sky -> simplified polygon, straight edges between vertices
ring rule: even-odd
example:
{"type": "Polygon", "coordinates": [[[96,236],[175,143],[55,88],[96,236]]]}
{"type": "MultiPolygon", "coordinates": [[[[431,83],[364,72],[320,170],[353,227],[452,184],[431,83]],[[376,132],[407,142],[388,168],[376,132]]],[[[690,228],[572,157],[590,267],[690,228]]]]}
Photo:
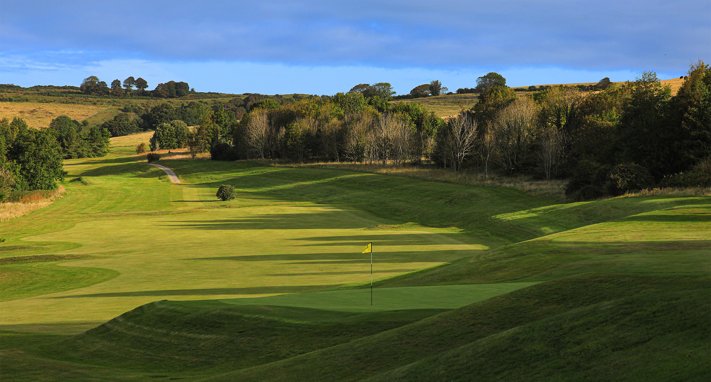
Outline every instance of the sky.
{"type": "Polygon", "coordinates": [[[593,82],[608,76],[614,81],[635,80],[643,71],[654,70],[660,78],[673,78],[687,73],[689,66],[703,59],[711,62],[711,0],[660,1],[656,0],[500,0],[478,1],[452,0],[360,0],[356,1],[318,0],[305,1],[141,0],[1,0],[0,5],[0,82],[21,85],[79,85],[84,77],[95,74],[107,82],[132,76],[145,78],[151,87],[169,80],[186,81],[198,91],[277,94],[282,93],[331,94],[348,90],[357,83],[391,82],[400,95],[420,84],[439,80],[452,91],[462,87],[475,87],[476,78],[493,70],[504,75],[511,86],[554,83],[593,82]]]}

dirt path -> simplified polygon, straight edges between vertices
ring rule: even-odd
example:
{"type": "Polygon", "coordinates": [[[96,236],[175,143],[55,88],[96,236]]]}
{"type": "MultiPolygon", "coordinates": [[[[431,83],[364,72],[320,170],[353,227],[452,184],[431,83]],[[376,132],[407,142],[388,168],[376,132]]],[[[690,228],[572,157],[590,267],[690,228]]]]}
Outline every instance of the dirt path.
{"type": "Polygon", "coordinates": [[[177,175],[176,174],[173,170],[165,166],[159,164],[151,163],[148,165],[158,168],[162,170],[167,174],[169,179],[171,183],[176,184],[180,184],[181,182],[177,175]]]}

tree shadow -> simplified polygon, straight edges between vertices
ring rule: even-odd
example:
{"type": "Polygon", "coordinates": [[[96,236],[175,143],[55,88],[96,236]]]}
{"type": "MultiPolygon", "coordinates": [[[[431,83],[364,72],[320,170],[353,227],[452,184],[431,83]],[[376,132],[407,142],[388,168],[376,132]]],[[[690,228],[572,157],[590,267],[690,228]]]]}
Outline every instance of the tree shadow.
{"type": "MultiPolygon", "coordinates": [[[[330,253],[284,254],[256,255],[243,255],[214,257],[194,258],[184,259],[191,261],[243,261],[248,262],[275,261],[286,262],[290,264],[327,264],[350,263],[370,263],[370,256],[359,252],[361,248],[354,248],[354,252],[330,253]]],[[[374,261],[381,263],[401,263],[424,262],[447,262],[473,255],[480,251],[470,250],[429,250],[423,247],[420,251],[399,251],[377,252],[374,255],[374,261]]]]}
{"type": "Polygon", "coordinates": [[[87,298],[114,297],[133,297],[156,296],[182,296],[205,295],[224,295],[233,294],[237,295],[244,294],[274,294],[303,292],[330,289],[341,285],[303,285],[301,286],[273,286],[251,287],[221,288],[183,289],[163,290],[150,290],[138,291],[116,292],[99,293],[52,297],[56,299],[87,298]]]}

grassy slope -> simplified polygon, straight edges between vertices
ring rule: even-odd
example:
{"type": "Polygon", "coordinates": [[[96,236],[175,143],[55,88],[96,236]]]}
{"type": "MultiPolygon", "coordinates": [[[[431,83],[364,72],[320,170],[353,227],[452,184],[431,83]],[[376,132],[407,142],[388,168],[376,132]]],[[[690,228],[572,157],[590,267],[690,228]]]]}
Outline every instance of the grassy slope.
{"type": "MultiPolygon", "coordinates": [[[[158,174],[127,157],[136,138],[124,138],[111,158],[71,163],[70,173],[83,176],[90,185],[70,184],[65,200],[21,219],[1,232],[10,239],[0,246],[0,257],[14,259],[0,265],[0,272],[38,265],[76,269],[75,264],[119,272],[119,276],[88,287],[76,280],[77,290],[3,302],[2,321],[16,325],[3,328],[66,333],[76,332],[65,324],[100,319],[118,311],[162,298],[199,299],[296,292],[347,284],[365,284],[367,277],[366,260],[358,252],[364,241],[376,240],[377,276],[388,289],[377,290],[387,311],[369,313],[359,305],[367,290],[342,290],[246,300],[156,303],[132,312],[91,331],[73,337],[7,332],[0,334],[0,373],[27,380],[104,378],[142,380],[150,376],[205,377],[229,380],[299,379],[303,380],[390,379],[466,379],[475,374],[481,379],[516,379],[587,378],[630,365],[624,379],[642,379],[639,370],[651,370],[658,375],[690,380],[711,370],[701,355],[709,343],[706,323],[711,317],[706,305],[711,269],[707,255],[711,201],[707,198],[621,198],[585,203],[555,204],[506,188],[467,186],[336,170],[267,167],[257,164],[168,161],[189,185],[172,187],[155,179],[158,174]],[[217,184],[232,183],[240,190],[238,202],[224,204],[209,201],[217,184]],[[41,258],[42,262],[17,263],[17,257],[51,253],[77,258],[41,258]],[[388,278],[451,260],[454,264],[393,279],[388,278]],[[510,281],[544,282],[513,292],[525,284],[510,281]],[[121,242],[119,251],[97,250],[121,242]],[[474,303],[439,315],[431,309],[451,309],[474,303]],[[169,245],[179,231],[180,246],[169,245]],[[250,304],[291,306],[278,308],[250,304]],[[113,235],[90,234],[111,231],[113,235]]],[[[45,276],[26,276],[36,284],[52,285],[45,276]]]]}
{"type": "Polygon", "coordinates": [[[376,280],[435,266],[511,241],[505,234],[509,225],[512,238],[536,236],[538,229],[533,223],[509,224],[492,220],[489,216],[542,205],[547,202],[514,190],[491,187],[469,187],[334,170],[276,168],[252,164],[216,163],[205,161],[174,161],[170,163],[188,184],[176,186],[157,180],[163,174],[130,155],[136,143],[148,137],[143,135],[114,139],[114,149],[109,157],[68,161],[66,168],[69,173],[66,195],[51,206],[0,225],[4,243],[0,245],[0,298],[5,299],[0,324],[30,329],[34,327],[64,333],[63,324],[93,326],[140,305],[162,299],[212,299],[261,296],[368,283],[368,258],[358,253],[366,241],[375,240],[377,256],[376,280]],[[227,203],[214,202],[215,185],[227,182],[236,184],[241,193],[237,201],[227,203]],[[53,254],[33,261],[21,257],[53,254]],[[412,210],[413,201],[423,207],[412,210]],[[88,277],[96,269],[105,270],[88,277]],[[81,175],[83,182],[72,181],[81,175]]]}

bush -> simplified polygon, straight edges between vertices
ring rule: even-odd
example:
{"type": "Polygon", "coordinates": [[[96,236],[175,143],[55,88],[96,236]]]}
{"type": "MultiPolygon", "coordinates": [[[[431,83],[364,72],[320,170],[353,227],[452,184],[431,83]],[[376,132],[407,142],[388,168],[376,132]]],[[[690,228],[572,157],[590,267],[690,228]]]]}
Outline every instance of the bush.
{"type": "Polygon", "coordinates": [[[662,186],[667,187],[711,187],[711,157],[702,160],[693,167],[690,171],[669,175],[662,180],[662,186]]]}
{"type": "Polygon", "coordinates": [[[649,172],[645,167],[632,163],[624,163],[616,166],[611,170],[609,175],[608,192],[612,195],[620,195],[632,191],[639,191],[650,187],[653,183],[653,179],[649,172]]]}
{"type": "Polygon", "coordinates": [[[566,187],[566,194],[570,199],[577,200],[584,200],[596,198],[604,195],[604,186],[606,182],[607,167],[597,162],[588,160],[581,160],[575,167],[572,172],[570,180],[566,187]]]}
{"type": "Polygon", "coordinates": [[[136,148],[136,153],[138,154],[142,154],[146,152],[147,150],[147,145],[144,143],[140,143],[136,148]]]}
{"type": "Polygon", "coordinates": [[[150,163],[155,162],[160,160],[160,155],[156,153],[148,153],[146,156],[148,162],[150,163]]]}
{"type": "Polygon", "coordinates": [[[217,198],[223,201],[225,201],[235,199],[235,191],[233,186],[229,185],[221,185],[218,189],[216,194],[217,198]]]}
{"type": "Polygon", "coordinates": [[[219,143],[211,148],[210,152],[212,160],[227,161],[233,161],[238,159],[237,150],[232,146],[226,143],[219,143]]]}

